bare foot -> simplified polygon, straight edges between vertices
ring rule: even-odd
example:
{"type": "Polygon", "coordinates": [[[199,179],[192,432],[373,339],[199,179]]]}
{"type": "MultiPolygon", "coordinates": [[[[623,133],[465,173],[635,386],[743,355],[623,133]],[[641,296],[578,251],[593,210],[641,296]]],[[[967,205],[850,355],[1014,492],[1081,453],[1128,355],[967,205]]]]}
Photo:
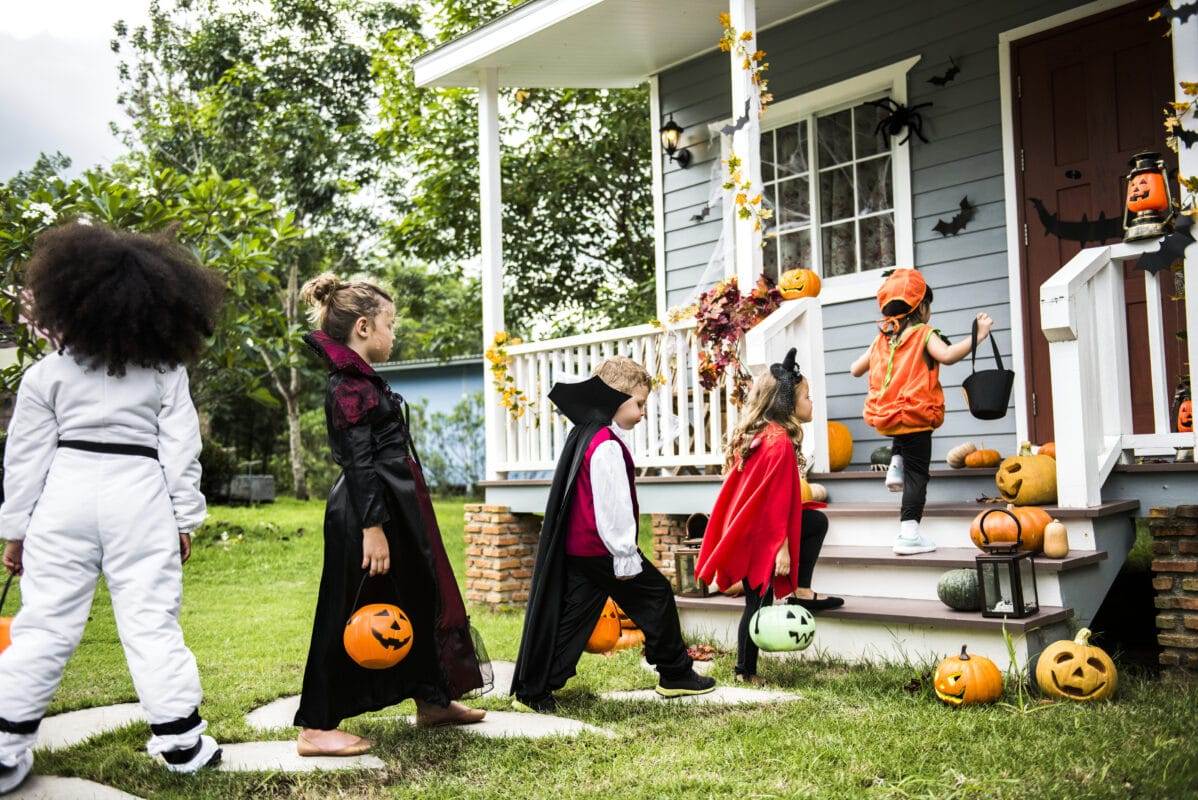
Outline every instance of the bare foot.
{"type": "Polygon", "coordinates": [[[305,729],[300,732],[297,742],[297,752],[302,756],[346,756],[359,755],[368,751],[374,743],[369,740],[341,730],[305,729]]]}
{"type": "Polygon", "coordinates": [[[447,725],[453,725],[472,724],[480,722],[485,718],[486,712],[480,709],[474,709],[452,700],[449,705],[443,708],[432,703],[416,699],[417,713],[417,727],[437,727],[447,725]]]}
{"type": "Polygon", "coordinates": [[[815,599],[816,594],[811,588],[798,588],[793,592],[793,596],[803,599],[815,599]]]}

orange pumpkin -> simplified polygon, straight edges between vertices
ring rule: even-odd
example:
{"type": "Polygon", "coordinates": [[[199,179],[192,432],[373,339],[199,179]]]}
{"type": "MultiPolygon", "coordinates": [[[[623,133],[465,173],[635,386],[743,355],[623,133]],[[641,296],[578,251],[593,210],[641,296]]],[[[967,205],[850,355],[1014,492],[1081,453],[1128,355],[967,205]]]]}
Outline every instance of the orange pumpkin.
{"type": "Polygon", "coordinates": [[[969,468],[991,468],[996,467],[1000,463],[1001,457],[997,450],[989,449],[979,449],[964,456],[964,465],[969,468]]]}
{"type": "Polygon", "coordinates": [[[627,615],[617,603],[615,606],[620,624],[621,630],[636,629],[637,625],[627,615]]]}
{"type": "Polygon", "coordinates": [[[828,439],[830,470],[834,472],[844,470],[852,460],[853,442],[851,432],[842,422],[832,421],[828,423],[828,439]]]}
{"type": "Polygon", "coordinates": [[[933,684],[936,696],[943,702],[954,707],[965,705],[995,702],[1003,693],[1003,677],[996,664],[985,656],[968,654],[963,644],[960,655],[944,658],[937,667],[933,684]]]}
{"type": "Polygon", "coordinates": [[[1163,176],[1160,172],[1152,171],[1147,171],[1130,176],[1127,188],[1127,209],[1134,213],[1145,211],[1162,211],[1170,207],[1163,176]]]}
{"type": "Polygon", "coordinates": [[[983,549],[987,538],[991,544],[1014,543],[1017,539],[1017,535],[1021,534],[1023,549],[1039,553],[1043,548],[1045,528],[1053,520],[1042,508],[1031,506],[1018,506],[1008,505],[1005,509],[993,508],[984,510],[975,517],[971,524],[970,533],[971,540],[979,549],[983,549]],[[985,527],[985,540],[982,531],[983,523],[985,527]],[[1015,519],[1020,523],[1017,529],[1015,519]]]}
{"type": "Polygon", "coordinates": [[[1052,458],[1055,460],[1056,457],[1055,442],[1048,442],[1041,445],[1038,452],[1039,455],[1044,455],[1052,458]]]}
{"type": "Polygon", "coordinates": [[[1054,458],[1044,455],[1032,455],[1030,443],[1024,442],[1021,446],[1019,455],[1004,459],[995,475],[996,486],[1005,501],[1018,505],[1040,505],[1056,503],[1057,498],[1057,466],[1054,458]]]}
{"type": "Polygon", "coordinates": [[[1179,432],[1194,432],[1193,423],[1192,400],[1187,398],[1179,405],[1177,417],[1177,426],[1179,432]]]}
{"type": "Polygon", "coordinates": [[[394,666],[404,659],[411,649],[414,636],[411,623],[405,612],[397,606],[390,604],[369,604],[360,608],[352,615],[343,632],[343,645],[349,657],[362,667],[369,669],[384,669],[394,666]]]}
{"type": "Polygon", "coordinates": [[[643,646],[645,639],[643,631],[636,628],[622,630],[618,639],[612,649],[618,651],[643,646]]]}
{"type": "Polygon", "coordinates": [[[798,268],[786,271],[780,276],[778,287],[782,294],[784,299],[789,300],[805,297],[816,297],[821,291],[821,279],[814,271],[804,268],[798,268]]]}
{"type": "Polygon", "coordinates": [[[614,602],[609,598],[606,602],[599,618],[585,646],[586,652],[597,654],[612,651],[620,637],[621,629],[617,608],[614,602]]]}
{"type": "Polygon", "coordinates": [[[11,631],[12,617],[0,617],[0,652],[3,652],[11,643],[11,631]]]}

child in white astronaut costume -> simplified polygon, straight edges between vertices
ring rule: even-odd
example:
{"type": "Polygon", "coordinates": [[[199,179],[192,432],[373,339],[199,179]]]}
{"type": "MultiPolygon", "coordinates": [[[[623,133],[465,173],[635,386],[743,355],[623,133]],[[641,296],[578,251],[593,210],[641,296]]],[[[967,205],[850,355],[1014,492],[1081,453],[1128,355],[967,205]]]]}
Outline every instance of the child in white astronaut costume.
{"type": "Polygon", "coordinates": [[[11,627],[12,644],[0,655],[0,794],[17,787],[29,772],[38,727],[87,622],[98,576],[104,574],[134,685],[153,732],[146,749],[173,771],[189,773],[219,760],[220,751],[197,711],[202,695],[196,660],[185,644],[178,619],[182,590],[182,564],[190,553],[190,533],[205,519],[206,503],[200,491],[200,430],[183,363],[195,359],[211,331],[222,292],[221,279],[168,239],[120,233],[93,226],[73,224],[52,229],[40,237],[26,271],[34,300],[33,320],[58,348],[24,373],[4,454],[4,503],[0,511],[0,536],[7,540],[3,564],[21,576],[22,606],[11,627]],[[133,297],[112,301],[127,280],[133,297]]]}

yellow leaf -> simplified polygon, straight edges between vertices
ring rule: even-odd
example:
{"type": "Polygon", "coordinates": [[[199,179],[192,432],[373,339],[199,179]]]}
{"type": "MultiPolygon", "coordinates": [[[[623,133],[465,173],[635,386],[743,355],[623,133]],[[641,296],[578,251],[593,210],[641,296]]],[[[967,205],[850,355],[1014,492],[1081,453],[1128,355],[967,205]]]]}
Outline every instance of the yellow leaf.
{"type": "Polygon", "coordinates": [[[739,37],[741,41],[748,41],[752,39],[754,35],[752,31],[745,30],[741,33],[739,37]]]}
{"type": "Polygon", "coordinates": [[[719,15],[719,19],[721,26],[726,28],[730,26],[731,24],[730,14],[726,12],[721,12],[719,15]]]}
{"type": "Polygon", "coordinates": [[[750,201],[753,205],[759,205],[762,201],[762,194],[760,193],[753,197],[750,201]]]}
{"type": "Polygon", "coordinates": [[[747,199],[745,193],[741,192],[735,196],[735,201],[736,205],[740,206],[744,205],[747,199]]]}
{"type": "Polygon", "coordinates": [[[757,61],[761,61],[766,55],[765,51],[759,49],[752,54],[752,60],[757,61]]]}
{"type": "Polygon", "coordinates": [[[1185,95],[1192,96],[1198,95],[1198,82],[1182,81],[1179,84],[1185,95]]]}

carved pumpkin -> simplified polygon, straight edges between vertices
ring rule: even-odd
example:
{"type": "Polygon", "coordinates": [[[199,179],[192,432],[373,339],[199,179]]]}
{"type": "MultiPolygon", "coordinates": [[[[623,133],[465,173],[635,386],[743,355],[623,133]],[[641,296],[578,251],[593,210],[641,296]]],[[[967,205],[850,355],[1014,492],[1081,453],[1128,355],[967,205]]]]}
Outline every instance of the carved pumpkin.
{"type": "Polygon", "coordinates": [[[1163,211],[1170,207],[1163,176],[1160,172],[1147,171],[1132,175],[1127,185],[1127,209],[1134,213],[1145,211],[1163,211]]]}
{"type": "Polygon", "coordinates": [[[1055,460],[1056,457],[1055,442],[1048,442],[1043,444],[1039,447],[1038,454],[1047,456],[1052,458],[1055,460]]]}
{"type": "Polygon", "coordinates": [[[762,650],[769,652],[794,651],[806,649],[811,643],[815,634],[815,622],[812,613],[803,606],[785,604],[761,607],[750,620],[750,639],[762,650]]]}
{"type": "Polygon", "coordinates": [[[1003,499],[1016,505],[1043,505],[1055,503],[1057,498],[1056,460],[1046,455],[1031,455],[1030,443],[1024,442],[1019,455],[1004,459],[996,474],[996,485],[1003,499]]]}
{"type": "Polygon", "coordinates": [[[967,456],[977,451],[977,447],[972,442],[967,442],[951,449],[946,456],[946,461],[951,468],[960,469],[965,467],[967,456]]]}
{"type": "Polygon", "coordinates": [[[596,654],[609,652],[614,648],[620,636],[621,628],[617,608],[614,602],[609,598],[606,602],[599,618],[585,646],[586,652],[596,654]]]}
{"type": "Polygon", "coordinates": [[[1192,399],[1186,399],[1178,406],[1177,423],[1178,432],[1194,432],[1193,424],[1192,399]]]}
{"type": "Polygon", "coordinates": [[[1064,558],[1068,555],[1069,547],[1066,527],[1056,519],[1052,519],[1045,529],[1043,548],[1044,556],[1051,558],[1064,558]]]}
{"type": "Polygon", "coordinates": [[[1074,640],[1060,640],[1048,646],[1040,655],[1035,670],[1036,679],[1041,692],[1050,697],[1080,701],[1102,700],[1113,696],[1117,688],[1118,677],[1116,667],[1107,653],[1100,648],[1089,644],[1090,630],[1082,627],[1078,632],[1074,640]]]}
{"type": "Polygon", "coordinates": [[[981,449],[970,453],[964,457],[964,465],[969,468],[992,468],[999,465],[1001,457],[997,450],[989,449],[981,449]]]}
{"type": "Polygon", "coordinates": [[[828,424],[828,438],[830,471],[842,471],[848,466],[852,459],[853,441],[851,433],[843,423],[831,420],[828,424]]]}
{"type": "Polygon", "coordinates": [[[644,646],[645,637],[643,631],[637,628],[622,629],[619,637],[612,649],[616,651],[644,646]]]}
{"type": "Polygon", "coordinates": [[[621,630],[636,629],[637,625],[627,615],[618,604],[615,604],[617,614],[620,624],[621,630]]]}
{"type": "Polygon", "coordinates": [[[404,659],[411,649],[414,636],[412,625],[405,612],[397,606],[390,604],[368,604],[355,611],[346,625],[343,634],[343,645],[350,658],[362,667],[369,669],[384,669],[394,666],[404,659]]]}
{"type": "Polygon", "coordinates": [[[962,645],[960,655],[947,657],[940,662],[935,673],[933,686],[936,696],[943,702],[954,707],[965,705],[989,703],[995,701],[1003,694],[1003,676],[994,662],[984,656],[967,654],[966,645],[962,645]]]}
{"type": "Polygon", "coordinates": [[[1009,505],[1005,509],[993,508],[984,510],[977,515],[971,523],[970,536],[974,545],[983,550],[986,538],[993,544],[1014,543],[1021,532],[1023,549],[1037,553],[1043,548],[1045,529],[1052,519],[1042,508],[1031,506],[1020,507],[1009,505]],[[985,524],[985,538],[982,534],[982,524],[985,524]],[[1015,521],[1016,517],[1020,523],[1017,528],[1015,521]]]}
{"type": "Polygon", "coordinates": [[[814,271],[804,268],[798,268],[785,271],[779,278],[778,287],[784,299],[789,300],[805,297],[817,297],[821,288],[821,279],[814,271]]]}
{"type": "Polygon", "coordinates": [[[805,502],[827,502],[828,498],[828,494],[827,490],[823,485],[810,483],[802,481],[802,500],[805,502]]]}

